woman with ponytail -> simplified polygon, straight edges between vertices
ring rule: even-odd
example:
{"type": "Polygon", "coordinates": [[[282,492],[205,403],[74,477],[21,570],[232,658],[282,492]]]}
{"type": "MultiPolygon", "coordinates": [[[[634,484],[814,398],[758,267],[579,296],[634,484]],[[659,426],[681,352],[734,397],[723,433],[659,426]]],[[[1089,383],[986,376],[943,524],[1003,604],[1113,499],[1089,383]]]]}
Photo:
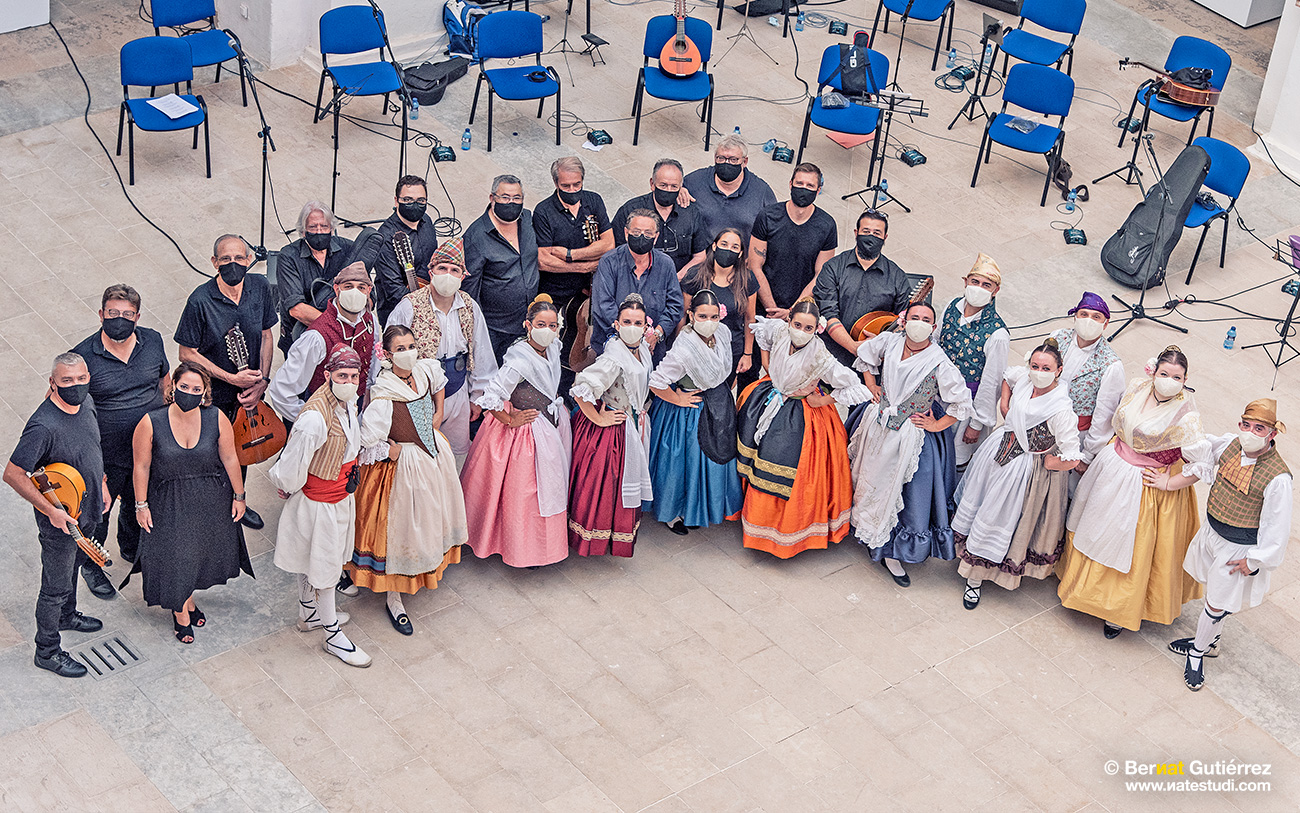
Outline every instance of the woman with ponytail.
{"type": "MultiPolygon", "coordinates": [[[[732,374],[750,371],[753,337],[751,327],[756,311],[759,282],[748,266],[744,239],[738,229],[724,227],[706,249],[702,262],[686,269],[681,283],[686,311],[690,310],[694,295],[707,291],[713,294],[720,309],[722,323],[729,330],[732,356],[731,365],[732,374]]],[[[748,381],[756,380],[756,375],[748,381]]]]}
{"type": "Polygon", "coordinates": [[[530,303],[524,324],[525,336],[507,348],[501,367],[475,403],[491,416],[486,417],[475,438],[462,473],[470,532],[470,546],[480,559],[497,554],[511,567],[537,567],[561,561],[568,555],[567,505],[572,440],[569,415],[558,393],[561,371],[562,343],[558,340],[562,327],[556,306],[548,294],[540,294],[530,303]]]}

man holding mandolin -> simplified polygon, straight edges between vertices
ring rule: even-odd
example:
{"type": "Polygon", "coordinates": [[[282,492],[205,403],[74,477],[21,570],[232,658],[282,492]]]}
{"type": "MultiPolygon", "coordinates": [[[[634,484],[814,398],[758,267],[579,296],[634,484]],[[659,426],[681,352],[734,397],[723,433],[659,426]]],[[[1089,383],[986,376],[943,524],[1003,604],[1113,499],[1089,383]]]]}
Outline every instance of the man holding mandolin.
{"type": "Polygon", "coordinates": [[[53,359],[49,394],[29,419],[5,469],[4,482],[35,507],[42,566],[41,583],[35,614],[37,623],[35,665],[64,677],[83,677],[88,669],[61,648],[61,631],[94,632],[102,629],[102,622],[76,611],[76,573],[79,564],[87,558],[75,540],[93,532],[111,503],[104,473],[99,431],[93,402],[89,400],[90,371],[81,355],[66,352],[53,359]],[[29,476],[57,463],[73,470],[85,485],[78,494],[74,488],[51,490],[48,498],[29,476]]]}

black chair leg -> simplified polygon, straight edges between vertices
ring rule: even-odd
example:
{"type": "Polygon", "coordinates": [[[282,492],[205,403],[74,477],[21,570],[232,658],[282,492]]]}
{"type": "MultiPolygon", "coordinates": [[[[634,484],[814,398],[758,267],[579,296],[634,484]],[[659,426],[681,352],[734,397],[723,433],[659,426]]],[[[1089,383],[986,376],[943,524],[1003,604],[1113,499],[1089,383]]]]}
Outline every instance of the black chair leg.
{"type": "Polygon", "coordinates": [[[198,142],[199,129],[197,126],[193,129],[192,150],[197,150],[198,142]]]}
{"type": "Polygon", "coordinates": [[[704,149],[707,153],[709,151],[711,138],[712,126],[712,120],[714,101],[714,90],[712,84],[712,77],[710,76],[711,89],[707,101],[707,110],[706,131],[704,149]]]}
{"type": "Polygon", "coordinates": [[[471,108],[468,124],[472,126],[476,113],[477,105],[482,84],[485,78],[484,74],[480,73],[477,81],[473,98],[471,108]]]}
{"type": "Polygon", "coordinates": [[[952,35],[955,24],[955,3],[949,5],[947,9],[948,17],[947,41],[945,47],[947,50],[951,50],[952,46],[952,35]]]}
{"type": "MultiPolygon", "coordinates": [[[[877,5],[878,7],[874,16],[869,41],[873,47],[876,43],[876,34],[880,21],[881,13],[883,9],[883,2],[877,5]]],[[[887,30],[887,18],[886,20],[886,32],[887,30]]],[[[888,12],[885,12],[887,17],[888,12]]],[[[895,70],[898,68],[895,65],[895,70]]]]}
{"type": "Polygon", "coordinates": [[[128,146],[129,168],[129,185],[134,186],[134,129],[133,120],[128,123],[128,146]]]}
{"type": "Polygon", "coordinates": [[[932,72],[936,70],[937,66],[937,60],[945,30],[946,13],[940,15],[938,34],[932,59],[932,72]]]}
{"type": "Polygon", "coordinates": [[[1212,106],[1209,110],[1209,118],[1207,122],[1207,127],[1206,136],[1211,138],[1212,134],[1212,129],[1214,121],[1215,110],[1212,106]]]}
{"type": "Polygon", "coordinates": [[[543,113],[545,96],[539,100],[539,104],[538,109],[537,118],[541,118],[543,113]]]}
{"type": "Polygon", "coordinates": [[[975,188],[981,164],[985,160],[984,156],[985,146],[988,139],[988,130],[987,125],[982,134],[977,153],[977,157],[971,183],[971,188],[975,188]]]}
{"type": "Polygon", "coordinates": [[[1192,121],[1192,127],[1186,143],[1188,147],[1191,145],[1195,137],[1199,125],[1200,113],[1198,113],[1196,117],[1192,121]]]}
{"type": "Polygon", "coordinates": [[[633,146],[638,145],[639,133],[639,128],[641,120],[643,98],[644,88],[643,73],[638,75],[638,81],[634,97],[633,110],[633,114],[635,118],[634,129],[633,146]]]}
{"type": "Polygon", "coordinates": [[[1224,268],[1226,260],[1226,245],[1229,225],[1228,216],[1225,212],[1224,219],[1224,223],[1221,247],[1219,268],[1224,268]]]}
{"type": "Polygon", "coordinates": [[[1073,46],[1067,51],[1068,57],[1067,67],[1066,74],[1072,76],[1072,70],[1074,58],[1074,53],[1073,46]]]}
{"type": "Polygon", "coordinates": [[[1129,135],[1129,131],[1127,127],[1128,123],[1132,121],[1135,112],[1139,97],[1143,91],[1138,89],[1134,95],[1127,118],[1124,122],[1126,126],[1121,128],[1121,134],[1116,148],[1123,148],[1125,138],[1129,135]]]}
{"type": "Polygon", "coordinates": [[[491,152],[492,148],[494,116],[494,103],[495,93],[489,81],[489,92],[487,100],[488,116],[488,139],[487,152],[491,152]]]}
{"type": "Polygon", "coordinates": [[[216,66],[215,76],[214,83],[219,84],[222,70],[222,64],[218,63],[216,66]]]}
{"type": "Polygon", "coordinates": [[[877,160],[879,156],[879,138],[880,132],[878,119],[872,142],[872,150],[869,165],[867,184],[868,188],[875,184],[875,178],[874,174],[877,164],[877,160]]]}
{"type": "MultiPolygon", "coordinates": [[[[1190,284],[1192,279],[1193,274],[1209,229],[1210,224],[1208,221],[1202,228],[1202,232],[1198,244],[1186,279],[1184,284],[1190,284]]],[[[1225,221],[1225,238],[1226,236],[1226,219],[1225,221]]]]}
{"type": "Polygon", "coordinates": [[[556,100],[556,144],[558,147],[561,143],[560,129],[561,109],[561,93],[559,88],[557,85],[556,100]]]}
{"type": "Polygon", "coordinates": [[[1046,196],[1051,183],[1051,179],[1055,177],[1059,163],[1060,157],[1063,151],[1064,139],[1063,133],[1048,158],[1049,169],[1044,182],[1042,194],[1040,200],[1040,208],[1045,206],[1046,196]]]}
{"type": "Polygon", "coordinates": [[[716,26],[716,30],[722,30],[723,17],[725,6],[725,0],[718,0],[718,17],[716,26]]]}
{"type": "Polygon", "coordinates": [[[402,128],[401,133],[402,139],[399,154],[400,169],[399,170],[400,175],[406,175],[406,146],[409,129],[407,108],[405,104],[401,104],[402,120],[402,128]]]}
{"type": "Polygon", "coordinates": [[[126,110],[126,105],[124,102],[119,109],[119,124],[116,147],[116,155],[120,157],[122,149],[122,142],[126,110]]]}
{"type": "Polygon", "coordinates": [[[212,177],[211,170],[211,160],[210,141],[209,120],[205,109],[205,114],[203,123],[205,154],[206,177],[210,179],[212,177]]]}
{"type": "Polygon", "coordinates": [[[810,130],[812,109],[816,99],[814,98],[809,100],[808,110],[806,115],[796,159],[796,165],[801,164],[804,151],[808,138],[810,130]]]}
{"type": "Polygon", "coordinates": [[[326,75],[324,71],[322,71],[318,89],[318,94],[316,102],[316,108],[313,115],[313,124],[318,122],[322,119],[321,106],[323,98],[323,92],[326,75]]]}
{"type": "Polygon", "coordinates": [[[247,108],[248,105],[247,90],[247,77],[244,62],[240,59],[239,66],[240,81],[241,89],[242,105],[247,108]]]}

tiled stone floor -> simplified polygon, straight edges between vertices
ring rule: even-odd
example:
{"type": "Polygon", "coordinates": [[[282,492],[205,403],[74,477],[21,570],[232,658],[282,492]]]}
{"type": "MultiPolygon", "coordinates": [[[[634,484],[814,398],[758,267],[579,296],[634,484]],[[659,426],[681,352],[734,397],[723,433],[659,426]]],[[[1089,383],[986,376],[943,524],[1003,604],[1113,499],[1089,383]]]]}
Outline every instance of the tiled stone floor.
{"type": "MultiPolygon", "coordinates": [[[[732,525],[678,538],[647,524],[633,560],[574,560],[535,572],[472,559],[452,569],[442,588],[409,600],[417,635],[397,636],[374,596],[347,601],[353,637],[376,657],[373,668],[354,671],[320,652],[318,637],[296,632],[290,581],[270,563],[277,502],[264,476],[254,475],[249,489],[269,528],[249,537],[257,573],[200,598],[211,621],[189,648],[175,643],[163,612],[145,608],[135,587],[108,603],[82,592],[82,607],[137,643],[149,660],[108,681],[64,681],[30,666],[38,558],[29,510],[7,491],[0,498],[0,574],[0,809],[140,811],[687,811],[1044,810],[1294,811],[1300,804],[1299,566],[1295,555],[1277,574],[1267,603],[1228,622],[1223,657],[1208,663],[1208,688],[1193,696],[1163,643],[1189,631],[1196,605],[1176,625],[1103,641],[1096,621],[1061,609],[1052,583],[990,593],[976,613],[960,609],[960,579],[941,562],[915,568],[913,588],[901,591],[851,543],[784,562],[744,550],[732,525]],[[1226,759],[1273,764],[1271,793],[1137,794],[1101,768],[1107,759],[1157,762],[1226,759]]],[[[80,86],[49,28],[0,37],[0,161],[0,435],[13,441],[44,391],[48,360],[94,329],[100,291],[122,279],[143,291],[146,323],[170,335],[187,292],[201,280],[124,201],[110,166],[80,119],[80,86]]],[[[993,254],[1007,274],[999,309],[1017,326],[1061,315],[1083,288],[1128,296],[1101,273],[1096,252],[1138,199],[1137,189],[1106,180],[1083,208],[1091,245],[1067,248],[1050,223],[1065,216],[1036,206],[1041,177],[999,151],[970,190],[976,125],[943,129],[963,99],[935,89],[926,66],[933,29],[913,24],[903,55],[902,85],[931,104],[932,117],[896,124],[897,138],[920,146],[930,162],[912,170],[891,159],[885,173],[913,214],[893,208],[888,253],[906,268],[938,274],[940,295],[952,295],[978,249],[993,254]]],[[[588,165],[588,183],[613,207],[644,189],[652,160],[670,154],[695,167],[707,162],[691,107],[648,104],[640,148],[631,148],[630,106],[642,20],[670,7],[662,3],[594,6],[594,29],[611,41],[603,67],[570,57],[577,88],[565,85],[565,110],[611,132],[617,143],[593,154],[568,130],[559,148],[526,106],[499,103],[495,152],[486,154],[484,122],[474,126],[474,149],[438,167],[451,199],[434,186],[432,201],[467,222],[480,212],[491,176],[506,170],[523,176],[532,203],[547,195],[549,161],[576,152],[588,165]]],[[[1114,70],[1119,55],[1159,62],[1175,34],[1211,30],[1238,56],[1215,133],[1245,148],[1268,48],[1268,28],[1242,33],[1189,3],[1093,1],[1074,67],[1079,86],[1066,152],[1081,181],[1122,163],[1113,121],[1141,76],[1114,70]]],[[[203,268],[212,238],[225,230],[257,235],[259,145],[255,113],[239,107],[235,83],[200,87],[211,105],[214,177],[208,181],[184,136],[140,135],[135,200],[203,268]]],[[[1266,394],[1275,381],[1283,417],[1296,424],[1297,366],[1274,372],[1260,350],[1222,349],[1226,326],[1237,325],[1239,346],[1270,338],[1270,325],[1213,305],[1183,305],[1174,318],[1190,335],[1138,324],[1116,342],[1132,373],[1170,341],[1186,349],[1207,428],[1226,432],[1244,400],[1266,394]]],[[[797,140],[805,106],[745,98],[798,99],[793,42],[760,22],[753,32],[782,64],[774,67],[746,41],[716,62],[718,131],[740,126],[748,141],[797,140]]],[[[135,0],[59,2],[54,14],[95,91],[91,121],[108,144],[115,134],[116,48],[149,30],[134,17],[135,0]]],[[[329,194],[329,125],[311,126],[306,106],[262,89],[279,150],[271,158],[281,219],[289,226],[302,200],[329,194]]],[[[338,209],[355,220],[385,215],[397,161],[393,141],[344,125],[338,209]]],[[[1196,235],[1173,252],[1171,292],[1212,299],[1285,276],[1287,270],[1234,224],[1224,271],[1208,249],[1191,287],[1181,283],[1196,235]]],[[[1257,160],[1239,210],[1266,242],[1300,225],[1294,186],[1257,160]]],[[[861,204],[838,197],[865,184],[866,153],[843,151],[814,130],[806,157],[826,170],[823,204],[840,222],[843,241],[861,204]]],[[[463,79],[416,123],[453,145],[465,125],[474,82],[463,79]]],[[[1228,302],[1276,318],[1286,311],[1278,280],[1228,302]]],[[[305,65],[264,74],[275,86],[309,97],[317,74],[305,65]]],[[[827,33],[799,33],[799,75],[808,80],[827,33]]],[[[982,7],[958,0],[959,40],[969,49],[982,7]]],[[[1155,142],[1163,164],[1173,159],[1186,130],[1160,125],[1155,142]]],[[[781,189],[789,171],[755,150],[750,167],[781,189]]],[[[347,111],[373,118],[379,105],[362,100],[347,111]]],[[[1038,329],[1015,330],[1019,353],[1038,329]]],[[[718,54],[739,20],[729,11],[718,54]]],[[[410,168],[424,172],[425,154],[414,149],[410,168]]],[[[547,42],[559,38],[558,18],[547,24],[547,42]]]]}

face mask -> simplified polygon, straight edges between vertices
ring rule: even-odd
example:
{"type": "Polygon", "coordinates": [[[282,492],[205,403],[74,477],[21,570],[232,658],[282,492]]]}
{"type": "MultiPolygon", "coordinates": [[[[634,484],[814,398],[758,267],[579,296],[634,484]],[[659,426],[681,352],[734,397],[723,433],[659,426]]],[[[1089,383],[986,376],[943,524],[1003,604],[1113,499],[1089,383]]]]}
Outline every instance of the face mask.
{"type": "Polygon", "coordinates": [[[229,286],[234,286],[238,285],[242,282],[248,271],[249,267],[232,261],[219,266],[218,272],[223,282],[229,286]]]}
{"type": "Polygon", "coordinates": [[[493,207],[493,211],[496,217],[503,222],[513,222],[519,219],[523,210],[523,203],[508,203],[494,202],[493,207]]]}
{"type": "Polygon", "coordinates": [[[78,406],[83,403],[88,396],[89,392],[89,383],[66,386],[57,386],[56,390],[59,396],[63,401],[71,406],[78,406]]]}
{"type": "Polygon", "coordinates": [[[189,412],[201,405],[203,398],[202,394],[191,393],[178,390],[174,390],[173,395],[174,404],[179,407],[182,412],[189,412]]]}
{"type": "Polygon", "coordinates": [[[560,200],[567,205],[573,205],[578,203],[581,199],[581,190],[577,191],[569,191],[557,189],[557,193],[560,200]]]}
{"type": "Polygon", "coordinates": [[[132,335],[136,328],[136,324],[133,320],[122,317],[112,317],[104,320],[102,324],[103,331],[108,337],[114,341],[123,341],[132,335]]]}
{"type": "Polygon", "coordinates": [[[720,322],[711,320],[701,320],[693,322],[693,329],[695,333],[703,338],[709,338],[715,333],[720,322]]]}
{"type": "Polygon", "coordinates": [[[1154,379],[1154,388],[1157,394],[1164,398],[1169,398],[1175,396],[1184,389],[1184,383],[1168,377],[1158,377],[1154,379]]]}
{"type": "Polygon", "coordinates": [[[631,252],[638,255],[646,255],[652,251],[654,244],[654,238],[643,235],[636,235],[635,234],[627,236],[627,244],[631,252]]]}
{"type": "Polygon", "coordinates": [[[331,390],[334,396],[340,401],[347,404],[354,402],[358,396],[358,384],[354,383],[343,383],[331,382],[331,390]]]}
{"type": "Polygon", "coordinates": [[[730,268],[735,264],[739,257],[739,252],[729,249],[725,249],[720,248],[714,250],[714,260],[717,266],[723,268],[730,268]]]}
{"type": "Polygon", "coordinates": [[[401,218],[409,222],[417,223],[421,221],[427,209],[427,203],[402,203],[398,205],[398,212],[401,218]]]}
{"type": "Polygon", "coordinates": [[[535,344],[544,349],[554,342],[558,338],[559,334],[556,329],[542,327],[544,328],[532,328],[529,333],[530,338],[535,344]]]}
{"type": "Polygon", "coordinates": [[[635,347],[639,345],[644,337],[645,329],[643,326],[630,325],[620,325],[618,328],[618,335],[623,342],[630,347],[635,347]]]}
{"type": "Polygon", "coordinates": [[[391,354],[391,361],[395,367],[405,370],[412,370],[418,359],[419,353],[418,349],[413,348],[395,352],[391,354]]]}
{"type": "Polygon", "coordinates": [[[715,163],[715,173],[718,179],[723,182],[731,182],[736,180],[740,175],[743,168],[741,165],[721,162],[715,163]]]}
{"type": "Polygon", "coordinates": [[[1251,454],[1261,451],[1268,445],[1269,441],[1265,438],[1260,437],[1251,432],[1245,431],[1238,431],[1238,437],[1241,445],[1244,452],[1251,454]]]}
{"type": "Polygon", "coordinates": [[[358,314],[364,311],[366,308],[368,297],[367,293],[355,288],[342,290],[337,296],[339,308],[353,314],[358,314]]]}
{"type": "Polygon", "coordinates": [[[455,275],[451,274],[431,274],[431,283],[435,290],[440,296],[449,297],[453,295],[459,291],[461,286],[461,279],[455,275]]]}
{"type": "Polygon", "coordinates": [[[805,332],[791,325],[788,328],[788,334],[792,345],[797,348],[802,348],[810,342],[814,334],[805,332]]]}
{"type": "Polygon", "coordinates": [[[1075,322],[1076,335],[1087,343],[1100,337],[1105,328],[1104,324],[1095,320],[1084,317],[1076,317],[1075,322]]]}
{"type": "Polygon", "coordinates": [[[332,233],[316,233],[308,232],[303,237],[310,248],[316,251],[324,251],[329,247],[332,237],[332,233]]]}
{"type": "Polygon", "coordinates": [[[992,293],[988,290],[979,286],[973,285],[967,285],[965,288],[964,297],[967,303],[976,308],[981,308],[987,305],[992,299],[992,293]]]}
{"type": "Polygon", "coordinates": [[[678,197],[679,192],[674,191],[663,190],[656,188],[653,191],[653,198],[656,204],[660,207],[668,208],[674,205],[678,197]]]}
{"type": "Polygon", "coordinates": [[[812,204],[816,199],[818,191],[801,187],[791,187],[790,200],[797,207],[803,208],[812,204]]]}
{"type": "Polygon", "coordinates": [[[914,343],[919,343],[929,339],[933,331],[934,326],[919,319],[906,321],[905,330],[907,338],[914,343]]]}
{"type": "Polygon", "coordinates": [[[1035,388],[1040,389],[1044,389],[1052,385],[1056,379],[1056,373],[1048,370],[1028,370],[1028,379],[1035,388]]]}
{"type": "Polygon", "coordinates": [[[884,239],[874,235],[866,234],[856,235],[856,245],[857,253],[862,257],[869,259],[873,259],[879,255],[883,246],[884,239]]]}

